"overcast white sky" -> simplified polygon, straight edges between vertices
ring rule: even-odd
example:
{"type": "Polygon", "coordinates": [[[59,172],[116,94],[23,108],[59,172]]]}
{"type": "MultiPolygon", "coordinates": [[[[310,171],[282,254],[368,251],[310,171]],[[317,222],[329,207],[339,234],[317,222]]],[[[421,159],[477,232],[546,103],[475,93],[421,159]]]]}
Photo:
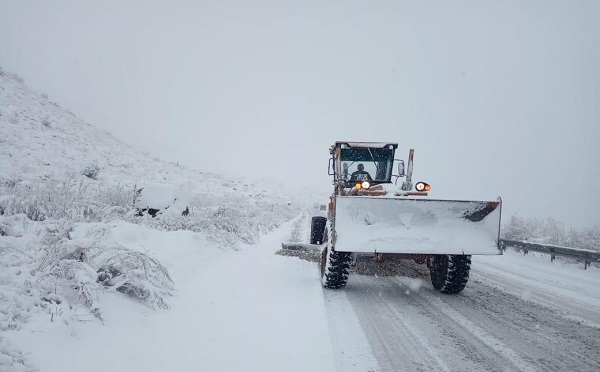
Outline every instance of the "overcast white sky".
{"type": "Polygon", "coordinates": [[[232,175],[268,177],[330,190],[330,179],[327,175],[328,146],[336,140],[400,142],[400,157],[405,158],[409,148],[415,148],[415,177],[432,183],[432,197],[477,199],[503,197],[505,219],[515,213],[527,217],[555,217],[569,226],[583,227],[600,223],[600,145],[600,1],[517,0],[509,1],[328,1],[324,0],[186,1],[0,1],[0,66],[23,77],[32,89],[49,94],[50,98],[94,125],[155,156],[205,170],[232,175]]]}

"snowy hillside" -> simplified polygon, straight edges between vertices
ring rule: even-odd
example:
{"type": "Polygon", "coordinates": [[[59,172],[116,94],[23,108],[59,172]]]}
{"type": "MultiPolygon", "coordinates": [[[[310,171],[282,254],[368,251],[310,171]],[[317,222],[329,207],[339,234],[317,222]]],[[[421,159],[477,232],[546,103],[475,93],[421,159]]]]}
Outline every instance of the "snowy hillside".
{"type": "Polygon", "coordinates": [[[73,174],[78,175],[87,169],[97,167],[99,181],[128,184],[132,182],[168,182],[181,188],[186,192],[201,194],[211,194],[216,191],[221,192],[229,190],[237,195],[242,192],[248,195],[256,195],[278,189],[280,185],[263,184],[258,186],[237,180],[228,179],[217,175],[189,169],[173,163],[167,163],[149,154],[141,153],[65,110],[42,94],[31,91],[20,78],[0,70],[0,178],[5,181],[9,180],[61,178],[73,174]]]}
{"type": "Polygon", "coordinates": [[[105,322],[105,313],[118,311],[106,297],[124,298],[148,309],[169,309],[172,296],[178,291],[177,274],[171,273],[173,254],[182,254],[173,244],[188,248],[183,256],[174,258],[185,260],[187,256],[208,255],[238,247],[240,243],[256,244],[263,234],[276,228],[300,213],[302,200],[277,185],[253,183],[190,169],[140,153],[66,111],[45,96],[32,91],[17,77],[0,70],[0,331],[0,371],[35,370],[20,351],[11,347],[4,337],[5,331],[16,331],[35,323],[59,323],[72,330],[76,323],[105,322]],[[187,215],[163,214],[154,218],[135,209],[135,200],[147,202],[150,188],[161,190],[177,190],[179,201],[186,200],[187,215]]]}

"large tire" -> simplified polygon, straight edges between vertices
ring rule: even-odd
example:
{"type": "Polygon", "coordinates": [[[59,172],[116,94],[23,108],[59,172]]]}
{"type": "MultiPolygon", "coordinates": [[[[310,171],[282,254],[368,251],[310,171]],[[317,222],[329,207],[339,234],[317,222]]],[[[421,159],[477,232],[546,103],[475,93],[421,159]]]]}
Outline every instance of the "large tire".
{"type": "Polygon", "coordinates": [[[324,238],[324,234],[327,221],[327,217],[313,216],[311,222],[311,227],[310,244],[314,244],[319,245],[323,244],[324,238]]]}
{"type": "Polygon", "coordinates": [[[432,284],[435,289],[443,293],[450,294],[456,294],[461,292],[465,287],[468,281],[471,262],[471,255],[437,255],[433,257],[433,261],[430,266],[430,271],[432,284]]]}
{"type": "Polygon", "coordinates": [[[336,252],[329,243],[324,245],[322,252],[320,265],[321,267],[321,280],[323,287],[331,289],[339,289],[346,286],[349,274],[348,269],[352,260],[352,254],[348,252],[336,252]]]}

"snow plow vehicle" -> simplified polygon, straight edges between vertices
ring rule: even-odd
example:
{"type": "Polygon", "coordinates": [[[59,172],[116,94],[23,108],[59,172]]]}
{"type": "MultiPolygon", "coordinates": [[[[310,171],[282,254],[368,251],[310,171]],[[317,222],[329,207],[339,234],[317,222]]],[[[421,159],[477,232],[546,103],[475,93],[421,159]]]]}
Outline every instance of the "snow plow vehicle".
{"type": "Polygon", "coordinates": [[[339,289],[347,284],[349,269],[358,256],[368,255],[378,262],[390,258],[410,259],[419,264],[426,264],[429,269],[433,287],[443,293],[453,294],[462,292],[468,281],[472,255],[502,255],[499,236],[502,198],[492,201],[452,200],[427,199],[431,186],[424,182],[417,182],[413,188],[412,179],[414,150],[410,149],[407,161],[394,159],[398,143],[338,142],[330,147],[329,174],[333,176],[334,190],[330,197],[326,217],[316,216],[312,218],[310,241],[312,247],[319,247],[321,252],[320,267],[322,285],[326,288],[339,289]],[[400,187],[396,186],[400,178],[405,178],[400,187]],[[397,174],[393,174],[394,164],[397,164],[397,174]]]}

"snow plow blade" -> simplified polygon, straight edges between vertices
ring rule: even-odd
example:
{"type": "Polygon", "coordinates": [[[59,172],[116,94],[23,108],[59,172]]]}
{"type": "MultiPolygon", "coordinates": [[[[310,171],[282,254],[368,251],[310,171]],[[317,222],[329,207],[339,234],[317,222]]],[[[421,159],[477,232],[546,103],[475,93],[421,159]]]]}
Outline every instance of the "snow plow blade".
{"type": "Polygon", "coordinates": [[[301,251],[307,251],[320,252],[323,246],[319,245],[312,244],[292,243],[282,243],[282,249],[288,250],[301,251]]]}
{"type": "Polygon", "coordinates": [[[501,254],[499,239],[501,208],[501,199],[494,201],[472,201],[374,197],[360,196],[339,196],[336,200],[335,230],[336,234],[335,250],[342,252],[377,253],[412,253],[416,254],[493,255],[501,254]]]}

